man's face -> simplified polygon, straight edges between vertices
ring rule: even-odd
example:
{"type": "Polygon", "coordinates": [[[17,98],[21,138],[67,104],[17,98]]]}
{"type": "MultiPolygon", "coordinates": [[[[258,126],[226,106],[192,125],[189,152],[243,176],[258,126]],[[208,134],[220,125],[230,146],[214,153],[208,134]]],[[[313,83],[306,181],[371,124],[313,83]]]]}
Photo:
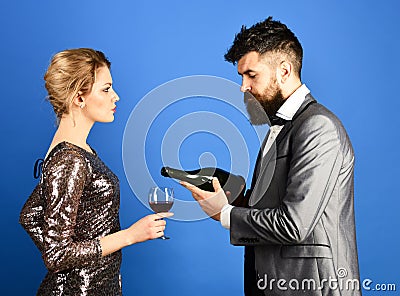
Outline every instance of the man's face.
{"type": "Polygon", "coordinates": [[[258,53],[253,51],[246,54],[238,61],[238,72],[242,77],[242,82],[241,91],[245,93],[244,99],[250,118],[251,124],[258,125],[268,123],[268,119],[267,116],[275,115],[277,111],[284,102],[280,86],[278,85],[276,67],[273,67],[270,61],[271,57],[267,57],[268,53],[262,56],[258,53]]]}

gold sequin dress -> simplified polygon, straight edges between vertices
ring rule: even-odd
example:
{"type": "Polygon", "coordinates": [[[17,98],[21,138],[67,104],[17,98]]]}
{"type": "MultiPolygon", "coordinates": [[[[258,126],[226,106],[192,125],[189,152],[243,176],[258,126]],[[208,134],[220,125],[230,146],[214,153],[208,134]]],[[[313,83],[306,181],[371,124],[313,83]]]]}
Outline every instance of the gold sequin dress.
{"type": "Polygon", "coordinates": [[[67,142],[62,142],[52,149],[43,164],[43,169],[40,181],[26,202],[20,214],[20,222],[39,249],[48,271],[39,288],[37,295],[105,295],[109,296],[122,295],[120,274],[121,256],[121,251],[115,252],[103,258],[99,238],[120,230],[119,215],[119,180],[112,172],[100,159],[95,152],[91,153],[79,147],[67,142]]]}

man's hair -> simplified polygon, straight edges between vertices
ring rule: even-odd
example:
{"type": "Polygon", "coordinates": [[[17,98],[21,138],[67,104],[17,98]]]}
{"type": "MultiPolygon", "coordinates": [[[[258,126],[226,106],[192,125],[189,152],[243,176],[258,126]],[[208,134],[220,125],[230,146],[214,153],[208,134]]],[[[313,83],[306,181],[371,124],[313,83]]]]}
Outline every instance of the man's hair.
{"type": "Polygon", "coordinates": [[[265,20],[255,24],[249,28],[243,25],[240,32],[236,34],[232,45],[225,55],[225,60],[235,65],[243,56],[252,51],[258,52],[261,55],[268,52],[281,54],[293,64],[294,70],[298,75],[300,77],[302,65],[303,50],[301,45],[294,33],[287,28],[287,26],[278,21],[272,20],[271,16],[265,20]]]}

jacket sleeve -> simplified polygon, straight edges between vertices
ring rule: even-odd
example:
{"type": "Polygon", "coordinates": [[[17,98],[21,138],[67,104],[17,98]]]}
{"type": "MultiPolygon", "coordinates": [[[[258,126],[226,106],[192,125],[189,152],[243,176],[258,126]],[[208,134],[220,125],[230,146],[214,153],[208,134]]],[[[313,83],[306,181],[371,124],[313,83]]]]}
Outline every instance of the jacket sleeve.
{"type": "Polygon", "coordinates": [[[84,158],[77,152],[69,150],[70,151],[60,151],[52,157],[43,169],[43,190],[44,208],[43,231],[43,245],[42,256],[47,268],[51,271],[58,271],[83,266],[89,262],[98,260],[102,254],[99,238],[86,241],[75,241],[75,231],[79,203],[89,174],[87,165],[84,158]]]}
{"type": "Polygon", "coordinates": [[[292,156],[289,166],[285,194],[280,205],[276,208],[256,209],[251,209],[236,207],[231,210],[231,225],[230,232],[232,244],[237,245],[284,244],[297,244],[303,242],[310,234],[324,211],[338,179],[342,161],[342,154],[340,150],[340,134],[334,121],[326,115],[315,115],[305,120],[296,132],[295,130],[292,135],[292,156]]]}

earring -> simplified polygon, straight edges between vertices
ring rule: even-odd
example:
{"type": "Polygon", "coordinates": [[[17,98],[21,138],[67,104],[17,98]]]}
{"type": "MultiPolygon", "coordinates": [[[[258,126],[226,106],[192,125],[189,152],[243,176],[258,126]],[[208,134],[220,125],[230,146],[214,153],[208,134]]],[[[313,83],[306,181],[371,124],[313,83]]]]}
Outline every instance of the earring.
{"type": "Polygon", "coordinates": [[[82,103],[81,102],[79,106],[82,110],[85,106],[85,103],[83,102],[82,103]]]}

